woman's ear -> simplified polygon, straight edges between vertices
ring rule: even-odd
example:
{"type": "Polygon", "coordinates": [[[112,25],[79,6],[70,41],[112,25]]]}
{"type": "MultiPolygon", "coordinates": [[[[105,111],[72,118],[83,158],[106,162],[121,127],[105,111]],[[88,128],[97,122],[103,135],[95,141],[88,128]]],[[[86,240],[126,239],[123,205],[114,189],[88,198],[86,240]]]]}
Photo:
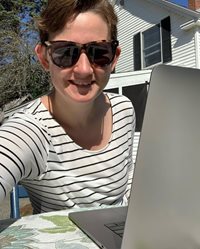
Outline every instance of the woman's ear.
{"type": "Polygon", "coordinates": [[[48,62],[46,47],[41,44],[37,44],[35,48],[35,52],[43,68],[47,71],[49,70],[49,60],[48,62]]]}
{"type": "Polygon", "coordinates": [[[118,61],[119,57],[121,53],[121,48],[118,46],[116,50],[115,56],[113,61],[111,65],[111,68],[113,72],[118,61]]]}

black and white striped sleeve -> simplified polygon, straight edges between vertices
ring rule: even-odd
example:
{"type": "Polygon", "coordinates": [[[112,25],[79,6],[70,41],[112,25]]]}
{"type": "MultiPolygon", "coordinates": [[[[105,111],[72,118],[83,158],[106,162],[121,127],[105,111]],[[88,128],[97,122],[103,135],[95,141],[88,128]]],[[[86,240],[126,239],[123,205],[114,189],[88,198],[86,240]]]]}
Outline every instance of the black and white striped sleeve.
{"type": "Polygon", "coordinates": [[[12,188],[16,183],[25,178],[31,179],[39,177],[45,170],[48,155],[49,147],[49,137],[46,130],[42,126],[39,121],[28,115],[23,115],[19,113],[15,115],[6,122],[0,127],[0,200],[3,200],[5,196],[9,193],[12,188]]]}

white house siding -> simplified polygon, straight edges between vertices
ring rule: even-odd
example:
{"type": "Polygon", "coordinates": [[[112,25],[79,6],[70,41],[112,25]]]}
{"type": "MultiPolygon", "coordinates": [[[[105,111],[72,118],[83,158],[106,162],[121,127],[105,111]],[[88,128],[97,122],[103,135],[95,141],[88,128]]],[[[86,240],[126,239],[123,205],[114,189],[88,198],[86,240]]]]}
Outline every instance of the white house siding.
{"type": "Polygon", "coordinates": [[[190,19],[179,15],[175,15],[173,12],[170,14],[171,18],[171,22],[172,36],[171,34],[172,40],[172,60],[173,61],[168,64],[183,66],[188,67],[196,67],[195,51],[194,34],[194,30],[190,30],[186,31],[182,29],[181,30],[181,25],[188,22],[190,19]]]}
{"type": "MultiPolygon", "coordinates": [[[[119,18],[118,33],[118,37],[122,51],[118,64],[116,68],[116,72],[128,72],[133,71],[133,67],[134,63],[133,58],[133,38],[134,34],[144,31],[156,24],[169,15],[171,17],[172,49],[172,61],[167,64],[176,65],[190,67],[196,67],[197,64],[195,54],[195,49],[194,30],[192,29],[186,31],[181,29],[181,25],[188,22],[193,18],[181,12],[177,13],[172,7],[171,9],[161,4],[155,3],[150,0],[126,0],[123,8],[117,5],[115,7],[119,18]]],[[[200,49],[200,40],[198,44],[200,49]]]]}

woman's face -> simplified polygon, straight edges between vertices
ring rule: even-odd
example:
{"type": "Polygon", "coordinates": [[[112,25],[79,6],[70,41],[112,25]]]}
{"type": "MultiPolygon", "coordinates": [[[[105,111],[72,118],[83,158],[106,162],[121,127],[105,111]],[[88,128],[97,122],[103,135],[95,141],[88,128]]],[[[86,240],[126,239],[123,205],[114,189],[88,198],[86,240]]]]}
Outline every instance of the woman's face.
{"type": "MultiPolygon", "coordinates": [[[[47,49],[44,45],[39,49],[35,48],[39,58],[45,69],[49,71],[51,76],[52,82],[56,91],[56,97],[60,99],[60,100],[78,102],[90,102],[94,100],[102,91],[108,82],[111,71],[113,70],[116,64],[120,51],[119,46],[117,49],[115,58],[111,64],[103,67],[92,65],[88,59],[87,55],[83,51],[75,65],[67,68],[61,68],[55,65],[52,61],[50,57],[48,52],[43,51],[47,49]],[[41,59],[41,55],[46,57],[45,60],[45,64],[41,59]]],[[[72,22],[66,24],[62,30],[51,34],[49,40],[52,41],[56,41],[60,40],[71,41],[78,43],[84,44],[93,41],[110,40],[110,35],[107,24],[100,16],[92,12],[87,12],[79,14],[72,22]]]]}

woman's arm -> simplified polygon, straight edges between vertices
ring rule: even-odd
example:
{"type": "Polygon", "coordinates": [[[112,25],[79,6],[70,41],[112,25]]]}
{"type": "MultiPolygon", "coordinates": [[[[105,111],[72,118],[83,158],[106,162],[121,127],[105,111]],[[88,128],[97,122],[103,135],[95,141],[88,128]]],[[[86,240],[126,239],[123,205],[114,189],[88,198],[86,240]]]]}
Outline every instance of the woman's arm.
{"type": "Polygon", "coordinates": [[[0,127],[0,201],[4,199],[12,189],[13,186],[21,180],[25,178],[33,179],[39,177],[45,170],[49,147],[49,137],[46,131],[42,127],[40,123],[36,120],[30,116],[16,114],[16,115],[11,118],[0,127]]]}

